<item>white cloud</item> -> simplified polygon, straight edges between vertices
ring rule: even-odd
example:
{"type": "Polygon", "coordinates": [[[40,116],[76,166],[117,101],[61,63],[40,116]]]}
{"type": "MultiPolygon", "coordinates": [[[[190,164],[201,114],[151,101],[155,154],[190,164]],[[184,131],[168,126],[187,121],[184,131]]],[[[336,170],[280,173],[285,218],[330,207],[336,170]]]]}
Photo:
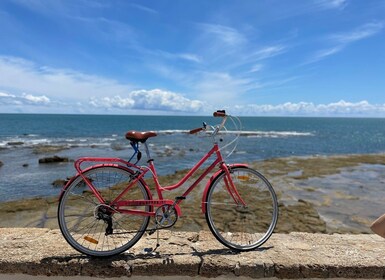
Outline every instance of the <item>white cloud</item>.
{"type": "Polygon", "coordinates": [[[13,98],[16,96],[14,95],[9,94],[2,92],[0,92],[0,97],[8,97],[13,98]]]}
{"type": "Polygon", "coordinates": [[[374,35],[380,32],[384,27],[384,23],[382,22],[372,22],[363,25],[350,32],[332,35],[330,38],[341,44],[349,44],[359,40],[361,40],[374,35]]]}
{"type": "Polygon", "coordinates": [[[189,61],[198,63],[201,62],[201,58],[198,55],[190,53],[172,53],[159,50],[155,51],[146,51],[144,50],[145,53],[153,55],[157,57],[161,56],[167,59],[181,59],[189,61]]]}
{"type": "Polygon", "coordinates": [[[159,12],[155,10],[142,5],[131,3],[130,6],[142,11],[143,11],[150,14],[159,14],[159,12]]]}
{"type": "Polygon", "coordinates": [[[385,104],[372,104],[365,100],[358,102],[350,102],[342,100],[326,104],[315,104],[311,102],[300,102],[296,103],[288,102],[281,104],[274,105],[266,104],[262,105],[256,104],[237,105],[237,101],[227,102],[223,102],[227,95],[217,95],[216,102],[208,103],[189,99],[180,94],[168,91],[158,89],[152,90],[143,90],[133,91],[123,96],[118,95],[111,97],[94,97],[89,100],[87,106],[85,103],[63,104],[51,100],[45,96],[37,96],[29,94],[16,95],[2,92],[0,92],[0,110],[3,112],[34,112],[31,108],[39,108],[40,112],[83,113],[128,113],[132,112],[150,114],[153,112],[164,113],[182,113],[193,114],[197,113],[210,114],[212,110],[223,108],[227,110],[230,114],[244,116],[328,116],[359,117],[385,117],[385,104]]]}
{"type": "Polygon", "coordinates": [[[231,46],[242,44],[246,42],[247,40],[244,36],[244,35],[234,28],[222,25],[217,24],[213,24],[201,23],[199,25],[204,32],[208,35],[210,35],[214,36],[221,41],[221,42],[231,46]]]}
{"type": "Polygon", "coordinates": [[[50,99],[47,97],[43,95],[44,96],[34,96],[30,94],[25,94],[25,92],[22,96],[22,98],[23,98],[27,101],[34,104],[45,104],[45,105],[50,103],[50,99]]]}
{"type": "Polygon", "coordinates": [[[322,59],[335,54],[341,51],[344,47],[342,46],[338,46],[318,51],[313,55],[313,57],[308,60],[305,64],[316,62],[322,59]]]}
{"type": "Polygon", "coordinates": [[[202,110],[203,106],[203,102],[196,100],[191,100],[179,94],[168,91],[163,91],[159,89],[152,90],[143,90],[133,91],[122,97],[118,95],[113,97],[91,98],[90,103],[93,106],[98,108],[113,109],[115,108],[120,109],[131,109],[165,111],[191,112],[194,113],[202,110]]]}
{"type": "Polygon", "coordinates": [[[250,72],[255,73],[253,72],[258,72],[262,70],[264,66],[261,64],[256,64],[252,66],[250,72]]]}
{"type": "MultiPolygon", "coordinates": [[[[86,74],[71,70],[46,67],[40,67],[30,61],[13,57],[8,57],[0,56],[0,90],[6,90],[7,92],[18,93],[29,92],[18,96],[5,93],[0,94],[0,104],[27,105],[47,105],[60,104],[70,110],[70,104],[80,103],[85,104],[89,102],[93,108],[108,109],[112,110],[117,109],[130,108],[134,109],[193,112],[199,111],[203,106],[201,101],[187,98],[182,95],[168,91],[154,90],[149,90],[133,91],[133,87],[127,84],[123,84],[113,80],[102,77],[86,74]]],[[[180,55],[184,59],[195,61],[200,59],[191,54],[185,53],[180,55]]],[[[74,106],[73,110],[80,110],[79,106],[74,106]]],[[[176,70],[172,75],[177,75],[176,70]]]]}
{"type": "Polygon", "coordinates": [[[5,92],[0,92],[0,106],[3,105],[20,105],[23,103],[21,102],[20,102],[18,97],[12,94],[4,93],[5,92]]]}
{"type": "Polygon", "coordinates": [[[365,100],[356,103],[340,100],[339,102],[324,104],[317,104],[306,102],[293,103],[289,102],[283,104],[273,105],[260,105],[252,104],[248,105],[234,106],[235,111],[240,114],[249,115],[275,115],[312,116],[381,116],[385,116],[385,104],[371,104],[365,100]]]}
{"type": "Polygon", "coordinates": [[[177,56],[183,59],[188,60],[193,62],[197,62],[197,63],[201,62],[201,58],[198,56],[194,54],[186,53],[181,53],[183,54],[178,54],[177,56]]]}
{"type": "Polygon", "coordinates": [[[46,67],[40,67],[30,61],[13,57],[0,56],[0,89],[6,89],[15,92],[28,92],[35,95],[43,95],[47,97],[54,97],[57,99],[87,99],[91,96],[96,96],[103,97],[108,92],[115,94],[123,94],[132,90],[134,88],[127,84],[123,84],[111,79],[106,78],[93,75],[89,75],[79,72],[71,70],[46,67]]]}
{"type": "Polygon", "coordinates": [[[51,102],[49,98],[43,95],[44,96],[35,96],[31,94],[28,94],[24,93],[20,96],[17,96],[13,94],[9,94],[1,92],[0,93],[0,105],[15,105],[19,106],[26,105],[49,105],[51,102]]]}
{"type": "Polygon", "coordinates": [[[194,90],[198,99],[203,100],[207,103],[216,106],[220,106],[228,104],[235,104],[239,99],[241,94],[250,89],[251,84],[253,80],[246,78],[239,78],[234,76],[229,73],[225,72],[201,72],[196,74],[196,77],[193,84],[191,86],[194,90]]]}
{"type": "Polygon", "coordinates": [[[305,62],[305,64],[316,62],[324,58],[328,57],[337,53],[341,51],[347,47],[351,44],[357,41],[365,39],[375,35],[382,31],[385,25],[384,22],[372,22],[363,25],[349,32],[342,33],[330,35],[327,41],[335,46],[317,51],[312,57],[305,62]]]}
{"type": "Polygon", "coordinates": [[[285,52],[286,51],[286,47],[282,45],[275,45],[273,46],[269,46],[262,48],[257,51],[252,55],[255,59],[260,60],[270,58],[281,54],[285,52]]]}
{"type": "Polygon", "coordinates": [[[321,7],[327,9],[343,9],[347,6],[348,2],[347,0],[316,0],[316,4],[317,4],[321,7]]]}
{"type": "Polygon", "coordinates": [[[115,96],[113,97],[107,97],[99,98],[92,97],[90,100],[90,104],[94,106],[95,107],[100,107],[109,109],[112,108],[131,108],[135,105],[135,101],[129,97],[127,98],[123,98],[119,96],[115,96]]]}

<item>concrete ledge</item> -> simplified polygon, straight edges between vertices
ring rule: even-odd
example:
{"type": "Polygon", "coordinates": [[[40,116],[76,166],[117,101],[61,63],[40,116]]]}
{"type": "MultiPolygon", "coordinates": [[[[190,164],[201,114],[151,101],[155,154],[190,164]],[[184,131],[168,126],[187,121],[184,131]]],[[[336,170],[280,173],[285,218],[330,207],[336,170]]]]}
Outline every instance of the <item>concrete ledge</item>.
{"type": "Polygon", "coordinates": [[[374,235],[355,235],[295,233],[287,234],[274,234],[264,246],[256,251],[236,254],[225,248],[214,239],[210,232],[203,231],[198,233],[165,231],[160,232],[161,244],[156,255],[150,255],[143,253],[144,248],[156,246],[156,235],[146,236],[128,252],[109,259],[94,259],[80,254],[68,245],[58,230],[31,228],[22,228],[16,229],[0,228],[0,274],[20,274],[58,276],[71,276],[76,275],[106,277],[113,277],[145,275],[163,275],[216,277],[222,275],[245,276],[255,278],[273,277],[284,278],[383,278],[385,274],[385,243],[383,239],[374,235]]]}

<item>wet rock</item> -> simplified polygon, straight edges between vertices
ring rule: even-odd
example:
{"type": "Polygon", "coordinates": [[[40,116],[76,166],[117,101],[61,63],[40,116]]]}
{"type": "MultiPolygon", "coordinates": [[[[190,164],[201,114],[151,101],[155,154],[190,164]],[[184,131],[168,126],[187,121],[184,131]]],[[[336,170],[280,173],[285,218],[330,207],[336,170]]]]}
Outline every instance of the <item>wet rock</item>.
{"type": "Polygon", "coordinates": [[[34,146],[33,152],[34,154],[38,154],[53,153],[59,152],[63,150],[68,149],[68,147],[61,145],[56,146],[50,145],[40,145],[35,147],[34,146]]]}
{"type": "Polygon", "coordinates": [[[50,163],[68,162],[69,162],[69,159],[66,157],[52,156],[54,157],[46,157],[39,159],[39,164],[50,163]]]}
{"type": "Polygon", "coordinates": [[[55,179],[57,180],[53,181],[51,185],[56,188],[60,188],[64,187],[67,182],[67,180],[59,179],[55,179]]]}
{"type": "Polygon", "coordinates": [[[2,163],[4,162],[0,161],[0,167],[4,164],[2,163]]]}
{"type": "Polygon", "coordinates": [[[112,143],[111,146],[112,149],[116,151],[120,151],[125,149],[125,146],[119,143],[112,143]]]}
{"type": "Polygon", "coordinates": [[[326,223],[319,215],[313,204],[307,201],[300,199],[295,204],[289,205],[285,205],[281,203],[279,206],[279,221],[276,228],[275,232],[287,233],[297,231],[303,232],[318,233],[326,233],[327,231],[326,223]]]}
{"type": "Polygon", "coordinates": [[[7,145],[12,146],[19,146],[24,144],[25,143],[20,141],[17,141],[13,142],[8,142],[7,145]]]}

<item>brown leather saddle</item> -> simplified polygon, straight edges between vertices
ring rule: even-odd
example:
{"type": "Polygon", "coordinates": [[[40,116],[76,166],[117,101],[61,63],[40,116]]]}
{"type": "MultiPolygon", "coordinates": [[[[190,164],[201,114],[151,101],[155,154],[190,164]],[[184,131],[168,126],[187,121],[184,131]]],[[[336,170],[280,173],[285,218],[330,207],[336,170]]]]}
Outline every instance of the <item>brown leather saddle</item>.
{"type": "Polygon", "coordinates": [[[148,138],[157,136],[157,134],[155,132],[151,131],[143,132],[137,131],[131,130],[133,131],[128,131],[125,136],[126,138],[127,139],[134,142],[138,142],[145,143],[148,138]]]}

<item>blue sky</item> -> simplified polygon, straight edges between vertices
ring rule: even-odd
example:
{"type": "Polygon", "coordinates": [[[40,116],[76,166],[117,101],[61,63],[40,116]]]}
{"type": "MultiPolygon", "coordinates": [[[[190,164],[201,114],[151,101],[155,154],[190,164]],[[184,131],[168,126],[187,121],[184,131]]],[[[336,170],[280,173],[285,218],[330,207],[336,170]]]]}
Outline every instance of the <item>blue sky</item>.
{"type": "Polygon", "coordinates": [[[270,1],[261,0],[221,1],[207,0],[181,1],[149,0],[140,1],[42,0],[1,0],[0,8],[0,113],[51,113],[203,115],[224,108],[236,115],[303,116],[346,116],[385,117],[385,1],[336,0],[270,1]]]}

